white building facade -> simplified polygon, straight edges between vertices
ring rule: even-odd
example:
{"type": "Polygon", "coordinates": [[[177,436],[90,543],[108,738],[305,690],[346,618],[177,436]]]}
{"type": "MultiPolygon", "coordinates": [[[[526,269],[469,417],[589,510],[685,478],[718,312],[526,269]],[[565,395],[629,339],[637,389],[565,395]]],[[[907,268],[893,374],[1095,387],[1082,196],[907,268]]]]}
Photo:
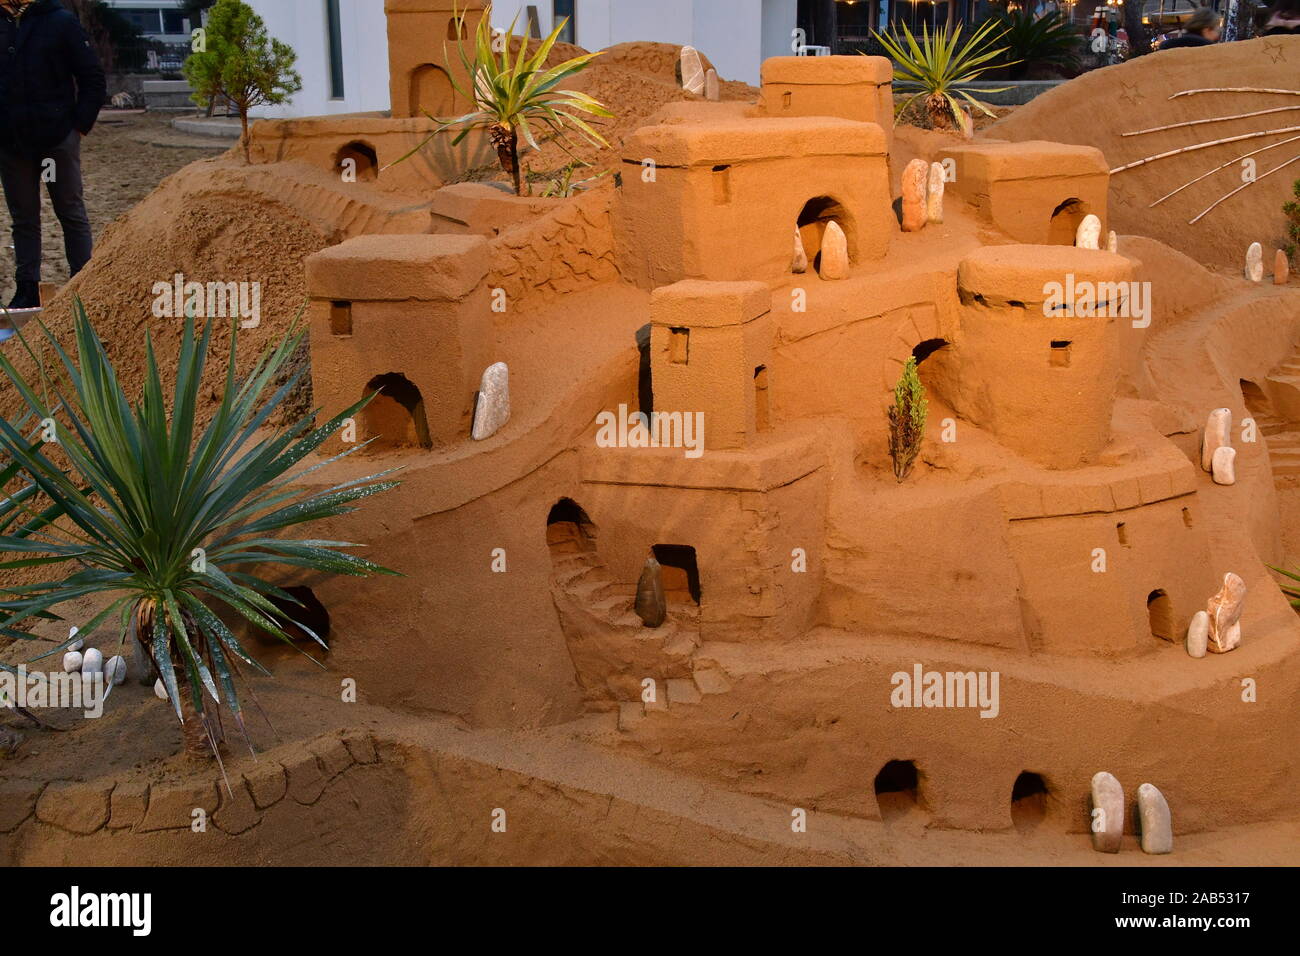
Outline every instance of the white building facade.
{"type": "MultiPolygon", "coordinates": [[[[544,35],[566,17],[571,19],[563,39],[593,51],[631,40],[695,45],[712,60],[722,78],[758,84],[761,62],[771,56],[790,55],[797,15],[797,0],[535,0],[495,0],[492,21],[504,29],[518,16],[518,34],[532,28],[544,35]]],[[[390,109],[386,20],[383,0],[247,0],[264,20],[271,35],[295,48],[304,88],[291,103],[258,111],[259,116],[284,117],[382,111],[390,109]]]]}

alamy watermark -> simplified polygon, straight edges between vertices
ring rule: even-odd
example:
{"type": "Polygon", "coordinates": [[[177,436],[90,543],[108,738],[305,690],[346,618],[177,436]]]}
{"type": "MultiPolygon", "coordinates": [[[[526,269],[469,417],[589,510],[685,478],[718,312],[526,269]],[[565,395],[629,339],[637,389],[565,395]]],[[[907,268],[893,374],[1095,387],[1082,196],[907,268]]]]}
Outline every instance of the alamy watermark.
{"type": "Polygon", "coordinates": [[[598,414],[596,420],[599,427],[596,437],[597,446],[603,448],[682,448],[686,458],[695,459],[702,456],[704,449],[704,412],[629,412],[627,404],[621,404],[617,412],[605,411],[598,414]]]}
{"type": "Polygon", "coordinates": [[[890,697],[891,705],[897,708],[979,708],[981,718],[994,718],[1000,713],[1000,673],[996,671],[978,671],[958,672],[926,671],[921,663],[916,663],[911,672],[903,671],[895,672],[891,678],[892,691],[890,697]]]}
{"type": "Polygon", "coordinates": [[[154,298],[152,313],[155,318],[182,318],[191,314],[198,318],[240,318],[240,328],[251,329],[260,326],[261,282],[209,282],[187,281],[182,273],[176,273],[171,282],[159,281],[151,287],[154,298]]]}
{"type": "Polygon", "coordinates": [[[104,673],[27,672],[26,665],[21,665],[13,671],[0,669],[0,707],[7,708],[20,707],[28,710],[51,709],[65,709],[81,710],[87,719],[96,719],[102,716],[107,684],[104,673]]]}
{"type": "Polygon", "coordinates": [[[1064,282],[1051,281],[1044,285],[1043,313],[1046,317],[1097,318],[1130,318],[1134,328],[1147,328],[1151,321],[1151,283],[1134,281],[1122,282],[1096,282],[1089,280],[1077,280],[1073,273],[1067,273],[1064,282]]]}

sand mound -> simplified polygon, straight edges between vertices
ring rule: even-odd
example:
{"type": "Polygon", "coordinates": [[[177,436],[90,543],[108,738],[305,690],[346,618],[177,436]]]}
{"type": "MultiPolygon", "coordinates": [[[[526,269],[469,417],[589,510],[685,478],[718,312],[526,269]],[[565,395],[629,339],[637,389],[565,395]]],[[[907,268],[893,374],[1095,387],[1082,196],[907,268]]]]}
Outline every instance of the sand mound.
{"type": "MultiPolygon", "coordinates": [[[[534,178],[534,189],[539,190],[564,166],[575,158],[593,165],[591,170],[580,170],[573,178],[580,180],[606,169],[619,168],[622,145],[631,134],[645,125],[666,105],[678,102],[702,102],[704,98],[681,89],[678,77],[678,59],[681,47],[673,44],[646,42],[621,43],[608,48],[565,87],[589,94],[615,113],[614,120],[598,120],[591,123],[611,145],[608,151],[571,136],[567,147],[554,140],[543,141],[541,151],[525,153],[524,162],[534,178]]],[[[721,99],[725,101],[757,101],[758,90],[741,81],[721,81],[721,99]]],[[[469,178],[481,181],[504,181],[506,177],[492,166],[473,171],[469,178]]],[[[567,47],[558,53],[554,50],[548,61],[582,53],[579,47],[567,47]]],[[[706,70],[713,67],[704,56],[706,70]]]]}
{"type": "Polygon", "coordinates": [[[1234,270],[1242,268],[1246,247],[1255,240],[1264,244],[1270,268],[1273,248],[1284,244],[1285,222],[1281,209],[1300,174],[1300,159],[1270,176],[1265,174],[1300,155],[1300,140],[1255,155],[1257,181],[1192,224],[1188,222],[1243,181],[1243,154],[1300,135],[1300,95],[1253,93],[1208,93],[1173,97],[1176,93],[1212,87],[1245,87],[1299,90],[1300,37],[1271,37],[1207,47],[1164,51],[1082,75],[1018,109],[987,130],[988,137],[1017,141],[1046,140],[1100,147],[1112,167],[1183,147],[1259,131],[1296,127],[1290,131],[1186,152],[1112,175],[1110,211],[1111,225],[1119,234],[1148,234],[1205,263],[1234,270]],[[1235,120],[1199,124],[1133,136],[1124,133],[1212,117],[1233,115],[1281,107],[1293,109],[1235,120]],[[1149,205],[1182,185],[1223,165],[1216,171],[1153,208],[1149,205]]]}
{"type": "MultiPolygon", "coordinates": [[[[260,326],[241,333],[241,367],[246,367],[264,346],[280,338],[298,313],[305,298],[302,259],[332,242],[331,230],[304,218],[300,210],[249,182],[249,171],[230,158],[194,163],[168,179],[134,209],[107,229],[97,246],[92,264],[62,291],[43,316],[46,324],[67,348],[71,342],[73,296],[81,296],[130,396],[138,395],[144,378],[144,338],[146,329],[152,333],[166,379],[172,374],[184,320],[154,317],[155,283],[172,281],[179,272],[189,281],[260,283],[260,326]]],[[[215,406],[224,370],[219,356],[229,347],[230,323],[217,319],[216,346],[203,383],[204,418],[215,406]]],[[[11,360],[29,378],[35,369],[32,358],[14,344],[8,346],[11,360]]],[[[11,415],[18,407],[16,394],[0,394],[0,412],[11,415]]],[[[41,340],[35,327],[25,333],[34,349],[41,340]]]]}

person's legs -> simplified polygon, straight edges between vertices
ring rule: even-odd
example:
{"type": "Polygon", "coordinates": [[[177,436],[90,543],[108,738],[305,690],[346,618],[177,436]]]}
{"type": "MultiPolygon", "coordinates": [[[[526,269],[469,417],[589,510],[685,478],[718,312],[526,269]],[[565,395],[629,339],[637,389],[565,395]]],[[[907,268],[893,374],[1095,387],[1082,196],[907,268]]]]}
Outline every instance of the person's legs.
{"type": "Polygon", "coordinates": [[[93,234],[84,203],[80,155],[80,135],[74,130],[66,140],[47,154],[54,162],[54,176],[47,184],[48,193],[63,230],[65,250],[71,276],[76,276],[91,258],[93,245],[93,234]]]}
{"type": "Polygon", "coordinates": [[[19,283],[39,283],[42,257],[41,248],[41,212],[39,186],[40,164],[36,158],[0,149],[0,181],[11,218],[16,260],[16,278],[19,283]]]}

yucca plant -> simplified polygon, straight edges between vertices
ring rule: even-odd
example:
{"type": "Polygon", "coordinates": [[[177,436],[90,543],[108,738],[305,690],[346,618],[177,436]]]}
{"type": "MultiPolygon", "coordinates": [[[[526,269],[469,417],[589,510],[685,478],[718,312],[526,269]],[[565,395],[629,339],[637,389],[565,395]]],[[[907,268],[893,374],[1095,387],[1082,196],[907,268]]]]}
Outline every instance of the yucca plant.
{"type": "Polygon", "coordinates": [[[928,402],[925,397],[925,389],[919,378],[916,357],[909,357],[894,391],[894,404],[888,409],[889,431],[889,449],[896,477],[901,482],[906,478],[912,469],[919,453],[926,426],[928,413],[928,402]]]}
{"type": "Polygon", "coordinates": [[[1300,609],[1300,584],[1294,584],[1289,582],[1300,582],[1300,573],[1269,565],[1270,569],[1282,575],[1289,580],[1280,584],[1280,588],[1293,608],[1300,609]]]}
{"type": "Polygon", "coordinates": [[[1083,44],[1082,34],[1060,13],[1054,11],[1037,18],[1028,8],[1014,11],[1000,11],[994,14],[992,19],[1002,31],[1006,61],[998,65],[1009,67],[1011,79],[1022,79],[1033,66],[1050,66],[1065,70],[1075,69],[1079,64],[1079,53],[1083,44]]]}
{"type": "MultiPolygon", "coordinates": [[[[72,600],[102,595],[108,606],[87,620],[74,621],[83,635],[114,621],[120,644],[133,639],[160,679],[182,727],[187,753],[219,755],[223,703],[248,741],[236,682],[243,665],[265,673],[216,612],[221,608],[287,643],[290,624],[325,645],[299,618],[301,603],[262,575],[276,565],[353,576],[395,573],[341,549],[357,547],[347,542],[282,539],[284,530],[355,510],[351,504],[395,486],[380,475],[351,480],[311,494],[297,483],[305,476],[361,448],[294,470],[369,401],[368,397],[317,428],[313,414],[273,429],[274,414],[305,371],[301,368],[274,384],[306,333],[296,324],[279,344],[265,350],[241,379],[236,374],[237,332],[233,327],[222,400],[206,427],[197,428],[198,398],[213,328],[209,320],[196,340],[194,317],[185,320],[169,414],[151,337],[145,343],[146,373],[141,399],[132,405],[80,301],[74,303],[76,362],[44,325],[39,325],[52,367],[39,364],[31,382],[0,352],[0,368],[32,417],[48,429],[46,448],[29,441],[14,425],[0,419],[0,459],[6,471],[23,477],[63,520],[27,534],[8,526],[0,535],[1,568],[57,567],[55,579],[11,588],[0,618],[0,632],[30,640],[18,627],[32,618],[47,617],[72,600]]],[[[40,657],[63,653],[71,639],[40,657]]]]}
{"type": "MultiPolygon", "coordinates": [[[[458,130],[452,145],[459,145],[474,129],[487,129],[502,169],[511,176],[516,195],[523,195],[523,179],[519,155],[520,136],[534,150],[540,149],[535,126],[551,130],[563,146],[571,131],[595,145],[608,147],[607,141],[574,111],[610,119],[614,115],[596,99],[580,91],[559,89],[561,84],[586,68],[600,52],[583,54],[546,69],[544,64],[568,20],[562,20],[529,57],[527,36],[515,36],[518,16],[503,34],[492,29],[489,5],[478,25],[471,53],[459,38],[456,49],[466,75],[472,78],[472,90],[464,90],[454,77],[451,82],[457,94],[477,108],[454,119],[441,119],[425,114],[438,125],[432,134],[391,166],[406,160],[447,130],[458,130]]],[[[462,36],[466,13],[455,14],[456,36],[462,36]]]]}
{"type": "MultiPolygon", "coordinates": [[[[958,98],[963,98],[988,117],[995,115],[973,97],[966,86],[988,70],[1004,65],[1005,47],[993,46],[1003,36],[995,21],[989,20],[979,26],[971,36],[963,42],[961,24],[949,31],[946,25],[939,26],[933,35],[925,25],[919,42],[905,23],[901,24],[903,36],[872,33],[895,63],[894,80],[915,93],[896,109],[896,115],[901,115],[920,98],[932,125],[938,129],[950,129],[954,126],[970,134],[967,117],[958,98]]],[[[1004,87],[983,92],[1001,92],[1004,87]]]]}

